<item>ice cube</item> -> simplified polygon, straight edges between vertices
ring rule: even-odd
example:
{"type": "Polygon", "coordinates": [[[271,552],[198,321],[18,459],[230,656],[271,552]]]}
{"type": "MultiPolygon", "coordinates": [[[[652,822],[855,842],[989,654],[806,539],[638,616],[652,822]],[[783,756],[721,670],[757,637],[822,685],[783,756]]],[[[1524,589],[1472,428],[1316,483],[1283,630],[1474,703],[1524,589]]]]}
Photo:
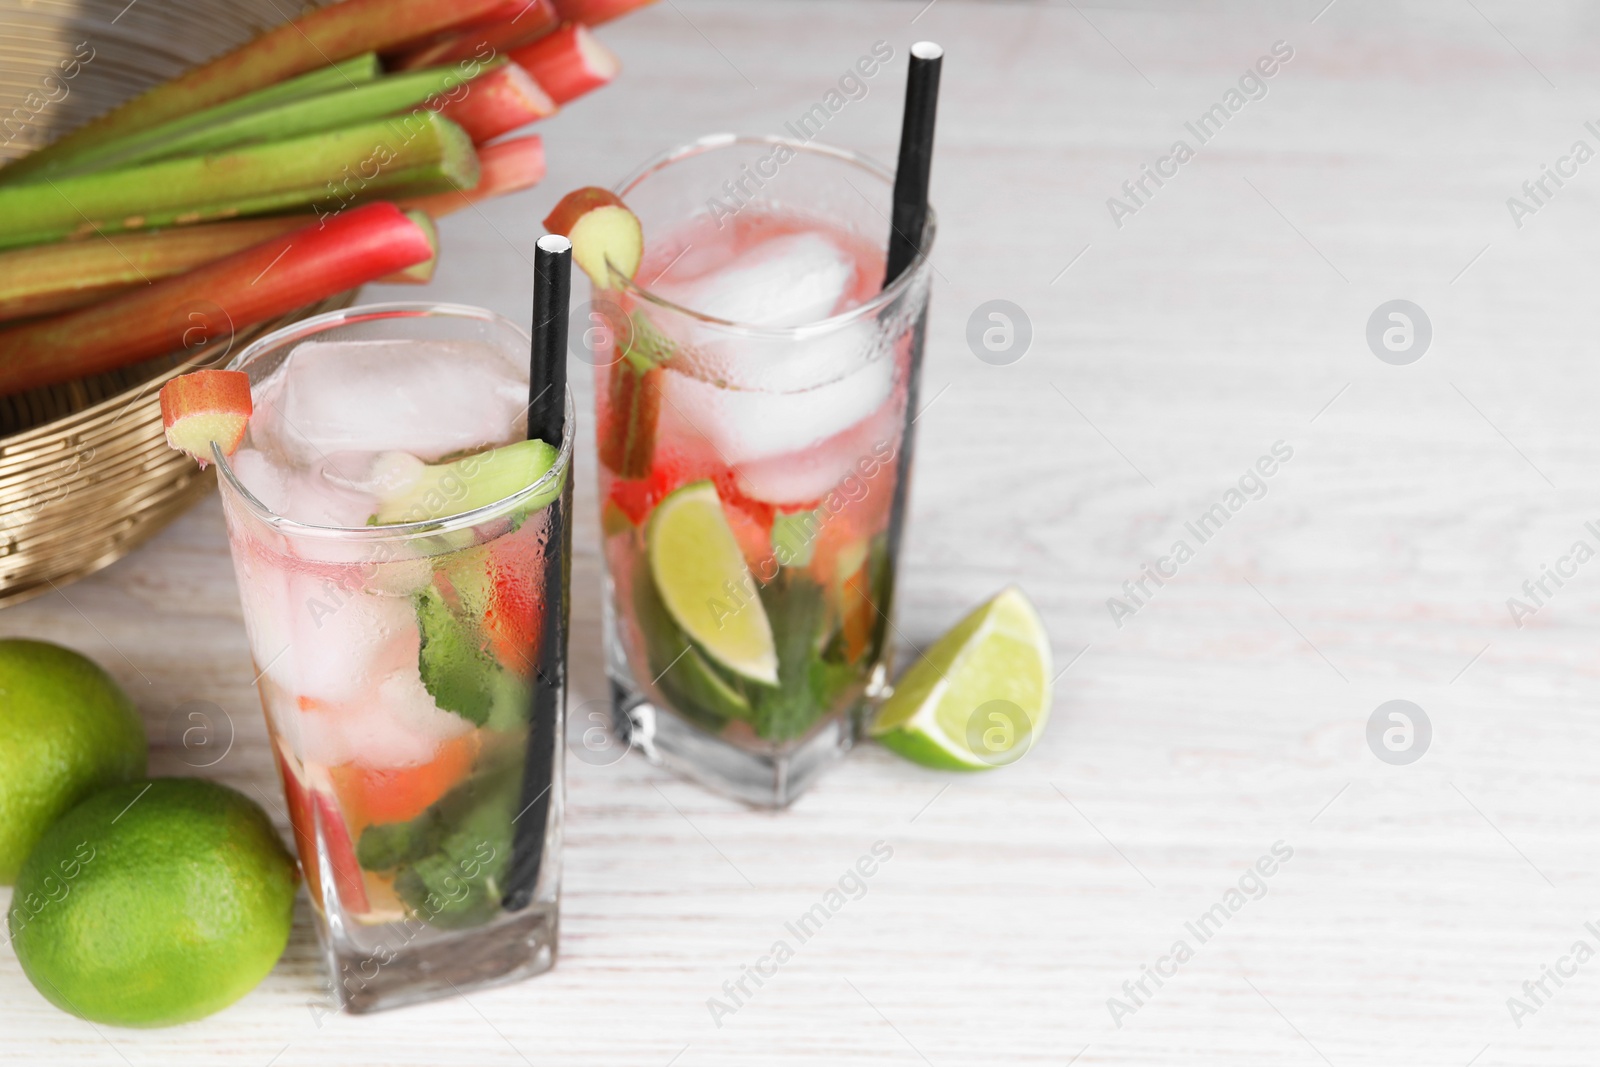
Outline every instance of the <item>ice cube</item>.
{"type": "Polygon", "coordinates": [[[337,486],[380,499],[397,496],[416,483],[426,465],[421,460],[407,452],[390,451],[374,455],[365,453],[341,453],[330,456],[322,469],[323,477],[337,486]]]}
{"type": "Polygon", "coordinates": [[[273,462],[266,453],[254,448],[241,448],[229,461],[236,478],[258,501],[275,514],[284,515],[289,502],[288,472],[273,462]]]}
{"type": "Polygon", "coordinates": [[[439,709],[423,684],[415,659],[395,670],[377,683],[375,696],[343,705],[320,705],[304,711],[300,727],[306,760],[330,766],[353,763],[372,769],[387,769],[418,765],[433,758],[441,744],[472,731],[473,725],[461,716],[439,709]]]}
{"type": "Polygon", "coordinates": [[[270,433],[297,463],[306,466],[340,452],[381,452],[400,449],[430,462],[450,453],[480,448],[516,438],[527,399],[526,371],[498,346],[479,341],[371,340],[363,341],[303,342],[291,354],[285,366],[278,400],[266,402],[270,433]]]}
{"type": "Polygon", "coordinates": [[[294,621],[288,586],[289,576],[279,565],[281,558],[269,556],[257,543],[248,539],[236,539],[233,549],[237,565],[237,579],[248,641],[257,671],[267,676],[281,689],[294,692],[295,660],[293,651],[294,621]]]}
{"type": "MultiPolygon", "coordinates": [[[[377,497],[340,484],[326,476],[322,464],[308,470],[297,470],[288,474],[287,503],[283,514],[297,522],[310,525],[346,528],[363,528],[377,509],[377,497]]],[[[357,551],[369,552],[364,546],[357,551]]]]}
{"type": "Polygon", "coordinates": [[[717,271],[689,279],[659,282],[654,291],[674,303],[707,316],[752,326],[796,326],[819,321],[836,313],[855,280],[856,263],[846,250],[819,233],[805,232],[770,238],[747,250],[717,271]]]}
{"type": "Polygon", "coordinates": [[[782,507],[806,505],[819,500],[842,483],[847,499],[855,500],[865,484],[865,471],[881,468],[893,451],[899,415],[895,405],[885,404],[869,417],[840,433],[797,452],[740,463],[736,467],[740,489],[749,497],[782,507]],[[855,482],[846,482],[853,474],[855,482]]]}
{"type": "Polygon", "coordinates": [[[842,378],[805,391],[784,393],[725,388],[667,368],[662,377],[661,437],[668,440],[683,434],[705,437],[726,464],[736,465],[787,456],[834,436],[868,418],[884,406],[894,387],[894,361],[880,357],[842,378]]]}
{"type": "Polygon", "coordinates": [[[352,567],[341,576],[347,581],[308,573],[290,578],[288,609],[291,613],[294,667],[293,692],[317,702],[342,703],[369,692],[378,680],[416,657],[418,639],[414,610],[410,599],[375,595],[351,587],[361,579],[352,567]]]}

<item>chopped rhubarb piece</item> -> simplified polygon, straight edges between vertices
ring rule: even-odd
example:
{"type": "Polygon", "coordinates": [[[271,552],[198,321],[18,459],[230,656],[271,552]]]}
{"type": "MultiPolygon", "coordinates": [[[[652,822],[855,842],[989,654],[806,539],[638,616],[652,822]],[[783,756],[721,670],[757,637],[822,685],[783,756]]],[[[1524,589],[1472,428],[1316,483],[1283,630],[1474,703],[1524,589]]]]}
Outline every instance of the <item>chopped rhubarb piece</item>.
{"type": "Polygon", "coordinates": [[[465,94],[442,109],[443,116],[459,124],[478,145],[555,113],[557,106],[527,71],[514,64],[507,64],[477,78],[465,85],[465,94]]]}
{"type": "Polygon", "coordinates": [[[564,104],[611,81],[621,68],[617,57],[580,24],[570,24],[509,53],[510,60],[527,70],[557,104],[564,104]]]}
{"type": "Polygon", "coordinates": [[[630,281],[639,267],[643,251],[642,227],[638,219],[615,194],[605,189],[591,186],[575,190],[562,198],[544,221],[547,231],[568,237],[572,242],[574,260],[600,288],[614,288],[607,264],[630,281]]]}
{"type": "Polygon", "coordinates": [[[253,410],[248,375],[241,371],[201,370],[170,379],[160,390],[160,400],[166,439],[170,446],[187,454],[204,468],[213,457],[213,445],[219,446],[224,456],[231,456],[243,439],[253,410]]]}
{"type": "Polygon", "coordinates": [[[492,651],[502,666],[525,677],[531,677],[538,657],[543,630],[544,603],[540,591],[541,578],[528,563],[541,557],[529,551],[497,553],[491,552],[491,584],[489,600],[483,615],[483,626],[492,651]]]}
{"type": "Polygon", "coordinates": [[[351,812],[351,823],[358,825],[404,822],[416,818],[464,778],[471,769],[481,747],[481,735],[475,731],[443,742],[427,762],[400,767],[372,768],[352,763],[329,767],[329,775],[342,806],[351,812]]]}
{"type": "Polygon", "coordinates": [[[331,869],[339,900],[345,911],[353,915],[364,915],[370,910],[364,875],[357,861],[354,846],[349,831],[334,799],[321,791],[315,791],[310,794],[316,813],[323,845],[329,856],[331,869]]]}
{"type": "Polygon", "coordinates": [[[660,403],[660,369],[652,367],[645,370],[626,357],[611,367],[604,424],[598,442],[599,458],[606,467],[623,479],[642,479],[651,473],[660,403]]]}
{"type": "Polygon", "coordinates": [[[841,632],[843,636],[846,657],[849,662],[858,662],[870,645],[879,615],[871,596],[872,559],[869,552],[861,552],[861,564],[843,580],[839,599],[842,617],[841,632]]]}
{"type": "Polygon", "coordinates": [[[656,0],[554,0],[556,9],[564,20],[592,26],[612,20],[651,3],[656,0]]]}
{"type": "Polygon", "coordinates": [[[610,499],[636,527],[643,525],[657,504],[673,491],[690,482],[701,479],[702,472],[696,464],[685,461],[682,457],[664,453],[644,476],[634,479],[617,479],[612,482],[610,499]]]}
{"type": "Polygon", "coordinates": [[[274,750],[290,813],[290,819],[303,872],[314,906],[325,911],[316,827],[320,822],[322,843],[328,854],[339,901],[347,913],[361,916],[370,910],[364,876],[357,861],[348,830],[332,798],[314,790],[294,767],[299,762],[275,745],[274,750]]]}
{"type": "Polygon", "coordinates": [[[481,172],[479,183],[474,188],[405,199],[399,202],[402,208],[420,210],[437,219],[487,199],[533,187],[545,176],[546,168],[542,139],[536,134],[482,146],[477,149],[481,172]]]}

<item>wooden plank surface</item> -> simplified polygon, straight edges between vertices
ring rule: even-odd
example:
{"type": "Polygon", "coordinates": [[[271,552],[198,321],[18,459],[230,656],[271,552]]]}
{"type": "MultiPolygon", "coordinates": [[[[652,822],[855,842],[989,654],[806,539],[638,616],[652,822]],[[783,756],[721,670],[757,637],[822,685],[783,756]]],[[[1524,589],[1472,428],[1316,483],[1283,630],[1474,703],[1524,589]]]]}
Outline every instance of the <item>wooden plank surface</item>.
{"type": "MultiPolygon", "coordinates": [[[[142,1064],[853,1064],[1592,1064],[1600,963],[1589,962],[1515,1020],[1506,1002],[1583,940],[1597,950],[1595,714],[1600,562],[1588,562],[1519,627],[1505,604],[1600,520],[1595,348],[1600,162],[1588,162],[1517,224],[1505,202],[1582,140],[1600,149],[1592,57],[1600,14],[1579,4],[1316,2],[1238,5],[670,0],[600,31],[626,63],[622,81],[546,124],[552,171],[542,188],[445,223],[443,264],[428,296],[485,305],[526,322],[536,222],[564,189],[614,180],[662,148],[714,130],[772,131],[806,111],[880,38],[897,58],[829,122],[825,139],[892,159],[906,47],[925,36],[948,46],[933,194],[942,222],[899,631],[919,646],[1004,583],[1021,583],[1048,621],[1061,677],[1050,731],[1024,763],[992,775],[951,778],[865,747],[785,814],[754,813],[630,759],[570,767],[562,957],[554,973],[525,984],[371,1018],[327,1017],[304,903],[288,954],[257,991],[211,1020],[157,1033],[96,1029],[48,1006],[0,949],[0,1062],[142,1064]],[[707,1006],[880,840],[893,857],[732,1016],[716,1024],[707,1006]],[[965,342],[969,315],[992,298],[1013,301],[1031,320],[1032,348],[1012,365],[982,363],[965,342]],[[1390,766],[1368,749],[1368,717],[1391,698],[1422,706],[1434,733],[1421,760],[1390,766]],[[1368,317],[1395,298],[1425,309],[1433,340],[1419,362],[1390,366],[1368,348],[1368,317]],[[1293,455],[1204,543],[1185,529],[1279,443],[1293,455]],[[1187,129],[1281,41],[1293,53],[1203,144],[1187,129]],[[1106,603],[1182,538],[1193,559],[1120,621],[1106,603]],[[1194,155],[1117,223],[1106,203],[1181,139],[1194,155]],[[1183,940],[1191,954],[1157,985],[1125,992],[1183,940]],[[1186,926],[1220,903],[1227,920],[1202,940],[1186,926]]],[[[154,772],[208,774],[276,801],[219,509],[214,499],[100,576],[0,614],[0,633],[56,639],[98,658],[133,692],[152,734],[154,772]],[[186,703],[215,703],[222,756],[182,746],[186,703]]],[[[585,438],[574,566],[573,719],[602,699],[592,442],[585,438]]]]}

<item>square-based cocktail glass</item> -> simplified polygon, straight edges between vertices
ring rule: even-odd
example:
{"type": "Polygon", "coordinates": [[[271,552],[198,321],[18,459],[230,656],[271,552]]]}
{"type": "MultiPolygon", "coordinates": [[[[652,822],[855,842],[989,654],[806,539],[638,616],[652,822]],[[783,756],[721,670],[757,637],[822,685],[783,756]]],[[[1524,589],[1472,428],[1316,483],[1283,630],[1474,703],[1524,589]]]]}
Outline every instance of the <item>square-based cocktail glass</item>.
{"type": "MultiPolygon", "coordinates": [[[[394,303],[353,308],[301,321],[249,345],[230,365],[250,375],[257,406],[244,446],[230,459],[216,453],[229,538],[268,731],[337,1004],[350,1012],[377,1010],[540,973],[553,965],[557,943],[563,794],[562,763],[573,418],[569,395],[564,437],[547,474],[486,498],[477,478],[505,469],[492,456],[524,439],[517,389],[526,395],[528,335],[483,308],[394,303]],[[468,371],[458,360],[492,363],[499,395],[483,400],[485,426],[464,429],[465,455],[425,456],[442,475],[405,498],[405,510],[354,521],[367,507],[353,490],[419,477],[419,463],[396,452],[332,452],[297,424],[314,393],[289,417],[286,393],[301,372],[291,357],[309,341],[325,352],[362,352],[361,345],[408,345],[409,370],[396,366],[393,389],[468,371]],[[332,509],[355,507],[343,524],[316,525],[282,515],[297,491],[315,498],[325,489],[332,509]],[[288,489],[261,474],[263,450],[303,454],[309,468],[287,473],[288,489]]],[[[424,435],[427,412],[438,396],[390,397],[413,417],[398,419],[387,446],[400,451],[424,435]]],[[[382,407],[384,389],[357,399],[382,407]]],[[[469,389],[455,410],[474,410],[469,389]]]]}
{"type": "Polygon", "coordinates": [[[643,226],[646,255],[631,281],[615,270],[575,317],[587,316],[589,356],[597,366],[597,433],[606,583],[606,637],[615,726],[651,759],[755,805],[785,806],[855,742],[868,704],[886,692],[895,564],[904,523],[910,440],[928,295],[933,223],[931,211],[917,260],[887,289],[883,284],[893,173],[850,152],[780,139],[717,135],[662,156],[616,188],[643,226]]]}

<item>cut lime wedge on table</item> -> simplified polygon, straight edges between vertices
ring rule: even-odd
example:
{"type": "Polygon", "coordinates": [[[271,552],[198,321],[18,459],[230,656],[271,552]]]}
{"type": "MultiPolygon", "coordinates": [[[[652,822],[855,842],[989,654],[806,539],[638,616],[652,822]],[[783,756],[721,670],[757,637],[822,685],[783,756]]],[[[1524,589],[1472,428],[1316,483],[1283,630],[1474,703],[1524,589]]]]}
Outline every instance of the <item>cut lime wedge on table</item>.
{"type": "Polygon", "coordinates": [[[771,686],[778,685],[777,658],[771,627],[736,537],[727,522],[713,483],[705,480],[680,487],[661,501],[648,521],[646,536],[650,571],[668,613],[689,638],[715,662],[741,676],[771,686]]]}
{"type": "Polygon", "coordinates": [[[1047,636],[1035,608],[1019,590],[1011,586],[967,615],[910,666],[873,720],[869,733],[892,750],[922,765],[944,769],[984,770],[1019,760],[1042,733],[1049,713],[1051,657],[1047,636]]]}

